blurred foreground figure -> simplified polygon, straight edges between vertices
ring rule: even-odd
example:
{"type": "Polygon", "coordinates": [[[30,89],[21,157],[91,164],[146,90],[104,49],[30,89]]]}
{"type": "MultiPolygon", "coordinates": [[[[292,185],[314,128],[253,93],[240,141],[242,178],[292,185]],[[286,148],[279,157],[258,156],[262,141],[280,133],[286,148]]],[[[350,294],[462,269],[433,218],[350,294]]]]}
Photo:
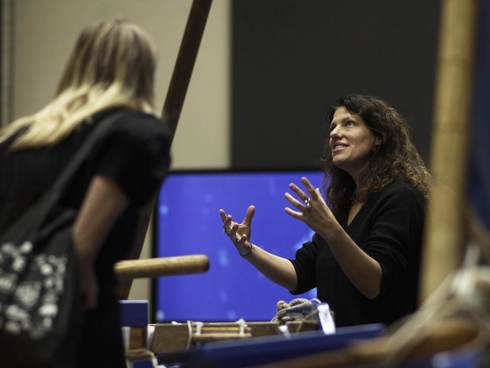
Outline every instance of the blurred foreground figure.
{"type": "Polygon", "coordinates": [[[70,246],[74,246],[78,257],[83,315],[80,327],[72,329],[71,336],[66,336],[66,347],[60,347],[60,356],[71,358],[81,367],[103,366],[108,367],[123,367],[124,360],[115,277],[113,270],[114,263],[126,256],[133,245],[136,236],[139,211],[159,189],[169,167],[169,134],[166,125],[154,115],[154,92],[155,50],[148,36],[137,26],[127,21],[118,20],[98,23],[87,27],[80,34],[62,75],[55,98],[38,113],[15,120],[0,133],[0,233],[16,220],[37,200],[47,192],[100,122],[113,114],[118,114],[117,119],[96,143],[59,202],[60,207],[73,209],[77,213],[70,246]]]}

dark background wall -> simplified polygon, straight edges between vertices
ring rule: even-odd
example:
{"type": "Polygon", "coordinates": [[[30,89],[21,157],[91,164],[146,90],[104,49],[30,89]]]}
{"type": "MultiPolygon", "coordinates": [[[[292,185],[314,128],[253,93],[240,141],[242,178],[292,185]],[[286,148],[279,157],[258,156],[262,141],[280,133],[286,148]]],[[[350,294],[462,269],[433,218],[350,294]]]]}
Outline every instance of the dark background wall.
{"type": "Polygon", "coordinates": [[[427,163],[429,158],[435,67],[437,48],[440,0],[338,0],[234,0],[232,8],[232,168],[285,168],[318,167],[327,130],[326,116],[330,106],[337,97],[352,92],[375,95],[388,101],[406,117],[411,127],[413,140],[427,163]]]}

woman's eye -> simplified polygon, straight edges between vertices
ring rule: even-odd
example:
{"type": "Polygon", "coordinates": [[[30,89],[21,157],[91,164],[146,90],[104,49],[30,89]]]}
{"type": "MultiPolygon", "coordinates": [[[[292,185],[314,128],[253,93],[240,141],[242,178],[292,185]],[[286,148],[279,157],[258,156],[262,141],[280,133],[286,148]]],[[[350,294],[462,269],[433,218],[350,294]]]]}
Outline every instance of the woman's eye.
{"type": "Polygon", "coordinates": [[[355,126],[355,122],[353,121],[347,121],[345,124],[346,127],[351,127],[355,126]]]}

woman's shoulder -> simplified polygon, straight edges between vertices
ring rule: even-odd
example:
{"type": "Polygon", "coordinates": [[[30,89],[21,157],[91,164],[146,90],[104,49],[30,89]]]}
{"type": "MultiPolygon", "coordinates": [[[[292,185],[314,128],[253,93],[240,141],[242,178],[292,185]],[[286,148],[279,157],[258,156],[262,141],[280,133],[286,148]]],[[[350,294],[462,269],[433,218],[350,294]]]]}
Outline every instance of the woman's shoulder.
{"type": "Polygon", "coordinates": [[[425,204],[425,196],[416,188],[405,180],[398,179],[387,185],[377,193],[378,200],[394,200],[405,203],[409,204],[415,202],[421,204],[425,204]]]}
{"type": "Polygon", "coordinates": [[[153,160],[168,156],[169,152],[170,140],[169,130],[165,122],[152,115],[139,111],[131,110],[126,109],[111,109],[98,114],[93,117],[93,127],[108,117],[118,114],[115,121],[112,122],[110,126],[97,140],[94,151],[94,157],[100,157],[110,152],[111,160],[114,160],[116,156],[127,157],[126,152],[131,152],[132,159],[153,160]]]}
{"type": "Polygon", "coordinates": [[[118,113],[119,115],[117,119],[112,126],[109,133],[121,135],[128,135],[136,139],[140,139],[144,140],[162,136],[167,137],[169,134],[168,126],[163,120],[159,119],[155,116],[141,111],[134,110],[123,108],[125,109],[114,109],[95,118],[99,121],[109,115],[118,113]]]}
{"type": "Polygon", "coordinates": [[[413,216],[419,219],[423,219],[425,215],[426,205],[425,196],[409,183],[404,181],[394,181],[378,191],[371,193],[367,200],[365,213],[367,218],[375,219],[381,216],[384,221],[397,221],[395,217],[401,214],[406,218],[413,216]]]}

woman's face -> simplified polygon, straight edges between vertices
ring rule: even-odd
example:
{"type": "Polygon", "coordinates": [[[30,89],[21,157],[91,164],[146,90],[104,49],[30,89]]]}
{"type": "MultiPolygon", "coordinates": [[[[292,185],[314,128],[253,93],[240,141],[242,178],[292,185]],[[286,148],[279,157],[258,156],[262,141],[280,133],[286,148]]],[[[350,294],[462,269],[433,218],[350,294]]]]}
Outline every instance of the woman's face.
{"type": "Polygon", "coordinates": [[[336,109],[330,125],[329,144],[334,165],[339,168],[347,172],[357,181],[359,175],[361,171],[366,165],[374,146],[380,143],[378,139],[369,129],[361,117],[348,111],[343,105],[336,109]]]}

